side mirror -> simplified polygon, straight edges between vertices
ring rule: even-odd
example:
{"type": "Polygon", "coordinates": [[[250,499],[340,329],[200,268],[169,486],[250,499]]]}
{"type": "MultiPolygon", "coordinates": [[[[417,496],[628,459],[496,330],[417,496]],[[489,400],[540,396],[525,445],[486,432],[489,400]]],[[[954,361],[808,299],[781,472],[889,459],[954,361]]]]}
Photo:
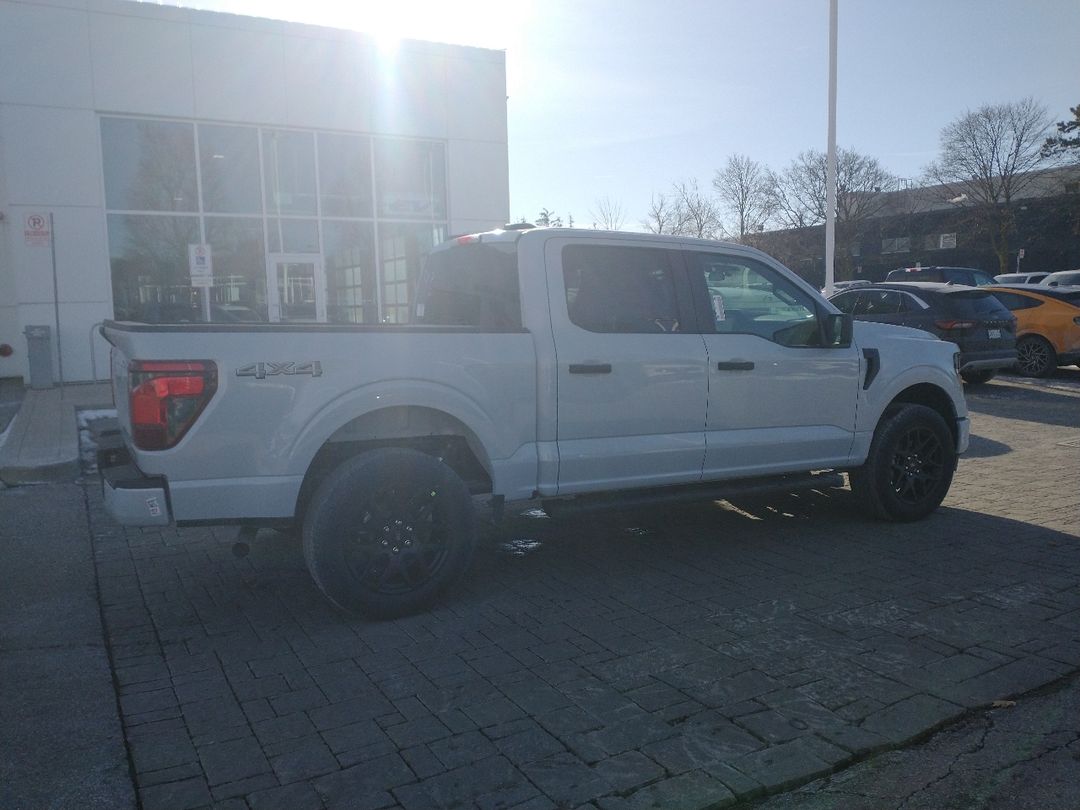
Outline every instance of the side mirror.
{"type": "Polygon", "coordinates": [[[822,319],[824,346],[828,348],[845,348],[851,345],[853,330],[853,320],[852,315],[845,313],[838,314],[824,313],[822,319]]]}

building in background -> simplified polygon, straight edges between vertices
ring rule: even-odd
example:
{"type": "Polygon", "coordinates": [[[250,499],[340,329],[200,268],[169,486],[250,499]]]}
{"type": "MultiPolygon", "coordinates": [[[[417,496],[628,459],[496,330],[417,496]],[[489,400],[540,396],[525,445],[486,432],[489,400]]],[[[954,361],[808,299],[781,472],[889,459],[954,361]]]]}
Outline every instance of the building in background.
{"type": "Polygon", "coordinates": [[[0,341],[15,351],[0,360],[0,377],[27,376],[26,326],[51,325],[54,351],[65,382],[107,377],[107,345],[94,334],[94,325],[108,318],[148,321],[392,323],[407,321],[413,282],[425,252],[449,234],[497,227],[509,217],[504,53],[410,40],[386,50],[362,33],[119,0],[0,2],[0,341]]]}
{"type": "MultiPolygon", "coordinates": [[[[880,192],[881,202],[872,216],[855,223],[837,222],[836,280],[859,279],[881,281],[891,269],[920,265],[977,267],[993,275],[1001,273],[1000,260],[994,249],[984,210],[963,195],[952,199],[943,186],[908,187],[880,192]]],[[[1008,271],[1051,271],[1080,268],[1080,164],[1045,169],[1025,176],[1028,180],[1009,206],[999,205],[999,213],[1008,213],[1008,271]]],[[[816,286],[823,286],[825,278],[824,253],[825,237],[823,224],[810,227],[754,233],[747,241],[777,258],[816,286]]]]}

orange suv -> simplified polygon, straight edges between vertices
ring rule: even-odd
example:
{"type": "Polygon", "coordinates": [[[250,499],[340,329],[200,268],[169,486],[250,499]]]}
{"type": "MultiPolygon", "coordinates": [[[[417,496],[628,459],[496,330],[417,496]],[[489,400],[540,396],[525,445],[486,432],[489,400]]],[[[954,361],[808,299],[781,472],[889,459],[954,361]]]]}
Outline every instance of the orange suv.
{"type": "Polygon", "coordinates": [[[1045,377],[1053,373],[1056,367],[1080,363],[1080,287],[1068,288],[1057,288],[1028,285],[998,285],[984,288],[993,293],[1016,317],[1017,369],[1026,376],[1045,377]]]}

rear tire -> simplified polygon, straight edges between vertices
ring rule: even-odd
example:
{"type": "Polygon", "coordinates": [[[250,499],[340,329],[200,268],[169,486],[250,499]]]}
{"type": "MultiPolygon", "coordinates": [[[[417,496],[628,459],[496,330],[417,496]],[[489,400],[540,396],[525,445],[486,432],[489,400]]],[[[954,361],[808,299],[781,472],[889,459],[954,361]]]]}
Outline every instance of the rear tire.
{"type": "Polygon", "coordinates": [[[1051,345],[1043,338],[1033,335],[1027,335],[1017,343],[1017,368],[1023,376],[1036,377],[1047,377],[1056,369],[1057,365],[1056,353],[1051,345]]]}
{"type": "Polygon", "coordinates": [[[913,404],[901,404],[888,409],[877,426],[866,463],[849,474],[851,488],[863,509],[872,516],[891,521],[902,522],[918,520],[933,512],[942,502],[950,487],[957,461],[954,439],[943,418],[929,407],[913,404]]]}
{"type": "Polygon", "coordinates": [[[391,618],[418,612],[428,607],[468,569],[475,546],[474,513],[470,493],[460,478],[448,466],[432,456],[407,448],[382,448],[360,454],[341,463],[318,487],[307,509],[303,527],[304,554],[311,576],[324,595],[339,608],[374,618],[391,618]]]}
{"type": "Polygon", "coordinates": [[[984,384],[996,376],[996,370],[991,369],[989,370],[981,370],[965,372],[961,372],[961,377],[965,383],[972,385],[984,384]]]}

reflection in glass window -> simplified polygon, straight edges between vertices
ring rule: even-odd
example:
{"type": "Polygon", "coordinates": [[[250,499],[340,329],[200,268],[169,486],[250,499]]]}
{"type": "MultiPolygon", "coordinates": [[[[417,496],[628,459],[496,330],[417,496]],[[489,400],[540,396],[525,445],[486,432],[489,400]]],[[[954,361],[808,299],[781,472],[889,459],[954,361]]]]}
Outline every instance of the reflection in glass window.
{"type": "Polygon", "coordinates": [[[265,258],[262,219],[235,217],[206,217],[206,238],[211,247],[214,278],[211,300],[211,320],[221,322],[266,321],[267,315],[265,258]]]}
{"type": "Polygon", "coordinates": [[[418,225],[388,224],[379,226],[380,264],[382,291],[382,321],[389,323],[405,323],[409,321],[409,313],[422,260],[430,251],[432,247],[445,239],[445,229],[439,225],[418,225]]]}
{"type": "Polygon", "coordinates": [[[108,209],[138,211],[197,211],[195,155],[193,126],[189,123],[166,122],[135,119],[102,118],[101,122],[106,204],[108,209]]]}
{"type": "Polygon", "coordinates": [[[351,323],[378,323],[378,305],[375,280],[374,227],[369,223],[326,221],[323,226],[325,249],[324,253],[327,282],[327,314],[330,322],[351,323]]]}
{"type": "Polygon", "coordinates": [[[813,299],[795,284],[772,269],[752,259],[718,253],[689,253],[688,260],[697,284],[704,282],[716,332],[752,334],[786,346],[810,346],[821,345],[813,299]]]}
{"type": "Polygon", "coordinates": [[[319,245],[318,224],[316,219],[269,219],[268,224],[270,253],[316,253],[320,250],[319,245]]]}
{"type": "Polygon", "coordinates": [[[199,241],[198,217],[191,216],[131,215],[109,214],[108,219],[109,246],[115,317],[120,320],[133,320],[149,322],[188,322],[202,320],[198,308],[198,294],[191,288],[188,264],[188,245],[199,241]]]}
{"type": "Polygon", "coordinates": [[[203,205],[205,211],[216,213],[237,213],[258,214],[262,212],[258,155],[257,129],[247,127],[199,124],[199,148],[203,205]]]}
{"type": "Polygon", "coordinates": [[[316,215],[316,192],[314,142],[313,133],[279,130],[263,130],[263,158],[266,189],[266,210],[271,214],[316,215]]]}
{"type": "Polygon", "coordinates": [[[379,216],[401,219],[441,219],[446,217],[446,172],[444,147],[442,143],[400,140],[380,139],[375,143],[376,183],[379,216]]]}
{"type": "Polygon", "coordinates": [[[318,140],[319,181],[323,216],[357,217],[370,218],[373,214],[371,168],[371,143],[368,137],[341,134],[319,133],[318,140]]]}

